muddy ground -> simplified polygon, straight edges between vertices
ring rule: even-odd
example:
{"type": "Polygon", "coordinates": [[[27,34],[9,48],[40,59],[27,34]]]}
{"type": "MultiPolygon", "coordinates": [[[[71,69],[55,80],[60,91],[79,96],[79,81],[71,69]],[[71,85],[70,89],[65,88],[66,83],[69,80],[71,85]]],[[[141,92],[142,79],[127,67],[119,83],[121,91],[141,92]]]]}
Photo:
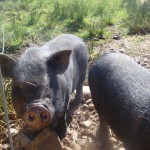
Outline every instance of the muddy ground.
{"type": "MultiPolygon", "coordinates": [[[[66,138],[64,138],[62,142],[64,146],[65,146],[71,149],[82,150],[99,150],[96,146],[100,143],[95,142],[95,137],[97,129],[99,125],[99,120],[98,115],[95,110],[91,99],[89,98],[83,98],[83,99],[79,108],[74,112],[72,121],[68,127],[68,132],[66,138]]],[[[102,53],[110,49],[114,49],[122,52],[134,58],[135,61],[148,69],[150,69],[150,35],[138,36],[132,36],[115,38],[116,35],[112,35],[112,40],[102,44],[101,40],[97,41],[97,45],[93,47],[96,53],[102,53]]],[[[6,132],[6,126],[3,120],[4,120],[3,114],[4,114],[2,110],[0,110],[0,150],[2,149],[4,150],[9,149],[8,146],[8,138],[6,132]]],[[[20,122],[17,118],[13,111],[10,111],[9,113],[11,128],[12,128],[12,132],[14,132],[19,129],[19,126],[20,122]]],[[[120,142],[110,130],[110,139],[113,143],[115,150],[124,150],[123,144],[120,142]]]]}

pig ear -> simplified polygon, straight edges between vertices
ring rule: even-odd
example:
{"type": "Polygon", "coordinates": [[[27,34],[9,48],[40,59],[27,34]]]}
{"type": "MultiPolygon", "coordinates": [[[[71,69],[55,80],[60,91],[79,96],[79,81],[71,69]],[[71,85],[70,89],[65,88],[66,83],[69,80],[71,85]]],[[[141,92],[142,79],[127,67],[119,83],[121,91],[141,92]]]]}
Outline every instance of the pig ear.
{"type": "Polygon", "coordinates": [[[65,72],[68,67],[70,59],[71,50],[62,50],[64,51],[60,51],[55,53],[49,58],[48,63],[53,68],[56,73],[61,74],[65,72]]]}
{"type": "Polygon", "coordinates": [[[2,72],[3,77],[7,78],[11,78],[12,76],[12,72],[14,67],[17,63],[17,60],[14,58],[5,54],[1,53],[0,54],[0,64],[2,72]]]}

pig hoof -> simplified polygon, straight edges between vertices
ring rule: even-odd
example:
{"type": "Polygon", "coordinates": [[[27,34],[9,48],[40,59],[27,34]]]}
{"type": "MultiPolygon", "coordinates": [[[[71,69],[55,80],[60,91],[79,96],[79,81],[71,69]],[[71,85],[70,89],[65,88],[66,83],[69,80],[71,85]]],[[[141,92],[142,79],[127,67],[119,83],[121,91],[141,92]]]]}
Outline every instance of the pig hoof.
{"type": "Polygon", "coordinates": [[[66,138],[67,132],[67,131],[64,131],[58,134],[58,135],[61,141],[65,136],[66,138]]]}

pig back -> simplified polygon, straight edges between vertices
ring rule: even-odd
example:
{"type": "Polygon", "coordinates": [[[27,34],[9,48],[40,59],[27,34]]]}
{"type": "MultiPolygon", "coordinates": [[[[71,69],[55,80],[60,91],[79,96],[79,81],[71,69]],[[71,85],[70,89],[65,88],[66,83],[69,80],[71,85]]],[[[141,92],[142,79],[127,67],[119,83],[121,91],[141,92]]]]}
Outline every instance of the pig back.
{"type": "Polygon", "coordinates": [[[136,63],[129,57],[123,54],[114,52],[112,52],[103,55],[95,61],[91,67],[89,74],[89,83],[93,100],[95,107],[99,114],[103,116],[116,135],[125,143],[133,145],[142,146],[150,148],[150,145],[148,141],[150,137],[150,109],[149,111],[150,105],[150,92],[149,94],[150,86],[150,72],[142,67],[136,63]]]}

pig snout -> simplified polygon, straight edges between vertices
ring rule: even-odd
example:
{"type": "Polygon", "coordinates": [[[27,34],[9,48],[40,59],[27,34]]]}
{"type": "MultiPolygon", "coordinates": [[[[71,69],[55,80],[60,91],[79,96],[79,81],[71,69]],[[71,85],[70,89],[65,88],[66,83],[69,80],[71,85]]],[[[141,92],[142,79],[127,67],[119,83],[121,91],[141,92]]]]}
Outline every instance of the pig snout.
{"type": "Polygon", "coordinates": [[[39,130],[49,125],[51,120],[51,116],[50,113],[47,108],[43,105],[34,104],[34,105],[29,106],[25,112],[24,115],[24,119],[25,125],[26,125],[28,129],[33,130],[39,130]]]}

